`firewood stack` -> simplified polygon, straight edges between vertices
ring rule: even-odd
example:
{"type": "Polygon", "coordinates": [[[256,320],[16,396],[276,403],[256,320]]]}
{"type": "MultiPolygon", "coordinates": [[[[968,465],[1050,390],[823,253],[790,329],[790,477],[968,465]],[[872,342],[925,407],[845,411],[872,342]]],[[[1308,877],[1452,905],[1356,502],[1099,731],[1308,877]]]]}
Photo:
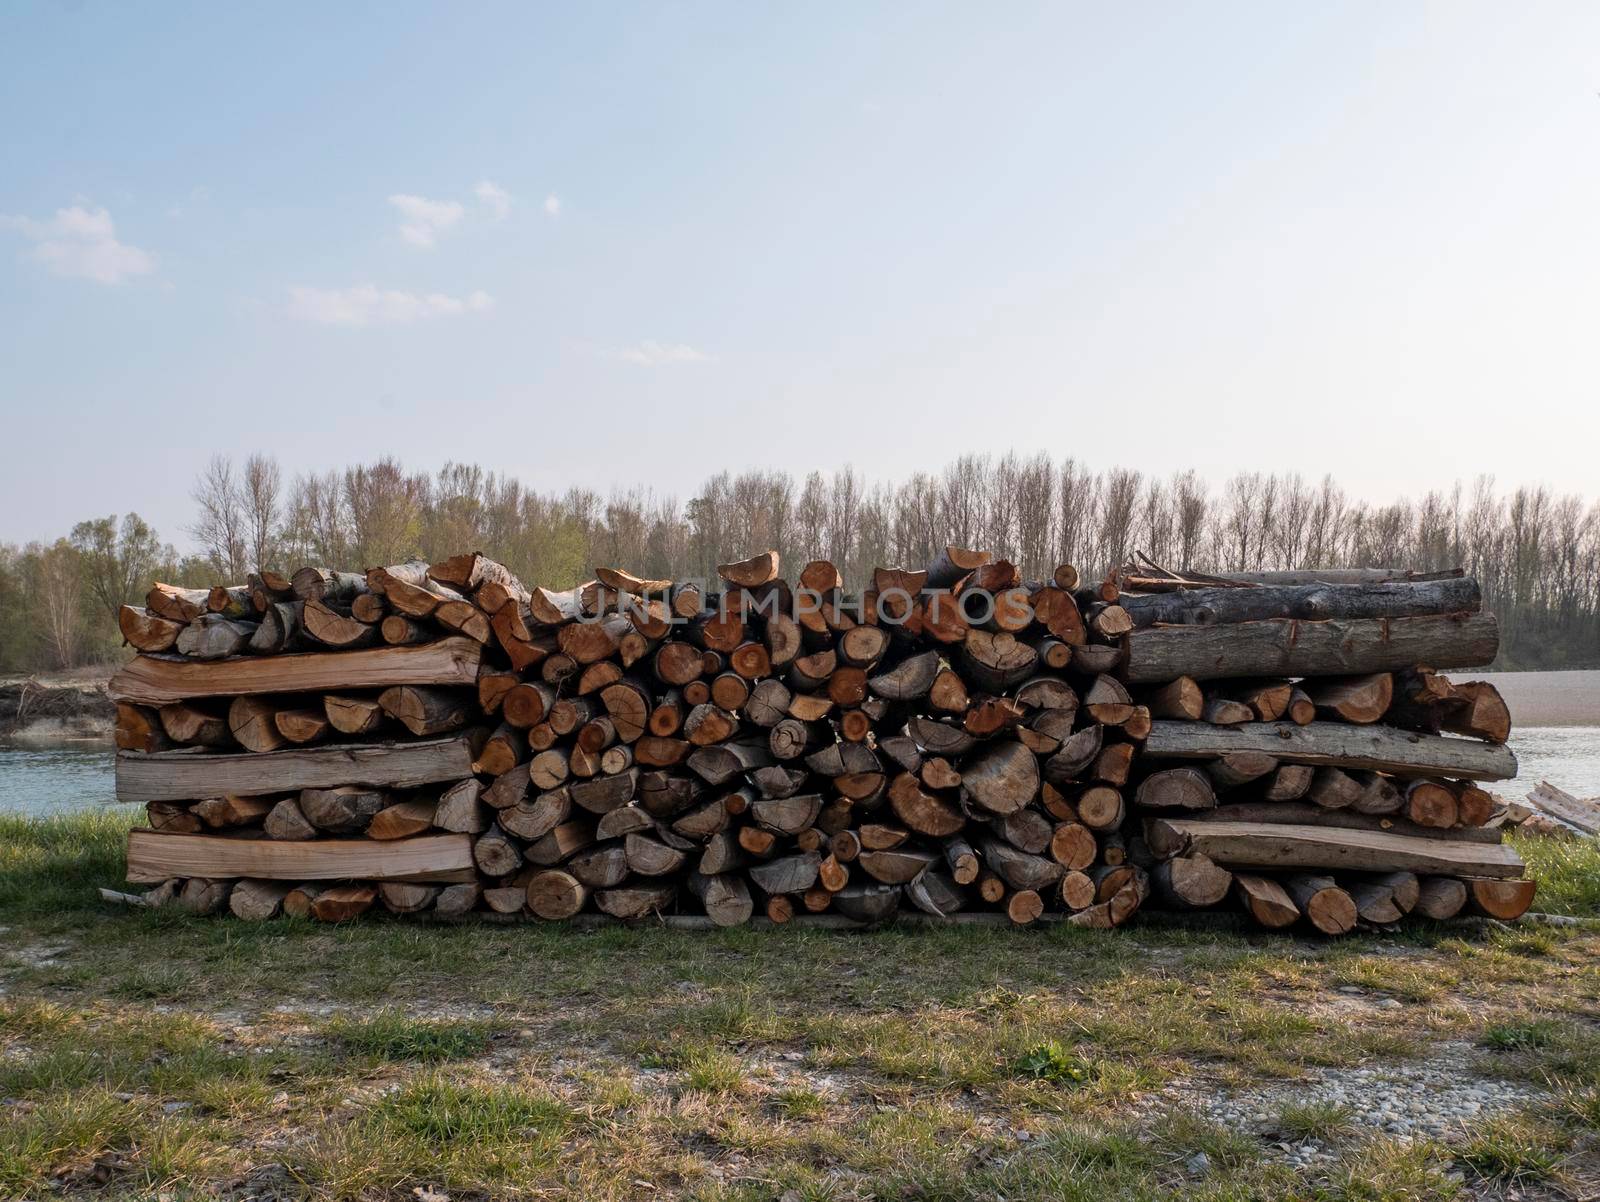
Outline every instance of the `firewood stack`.
{"type": "Polygon", "coordinates": [[[1153,713],[1117,675],[1134,622],[1112,580],[1084,590],[1066,564],[1047,582],[1023,582],[1011,563],[953,546],[925,569],[879,569],[860,598],[846,595],[834,564],[812,561],[787,584],[774,551],[720,566],[717,586],[640,578],[620,568],[597,568],[594,581],[562,593],[528,586],[478,553],[353,573],[306,567],[287,578],[263,571],[242,586],[194,592],[157,585],[143,607],[123,610],[122,633],[142,653],[111,682],[119,707],[118,797],[147,804],[151,829],[130,834],[129,880],[156,885],[146,899],[262,919],[282,912],[335,921],[371,908],[456,915],[477,911],[566,919],[591,910],[620,919],[696,914],[719,926],[821,913],[868,924],[907,908],[940,917],[976,912],[1111,928],[1130,918],[1150,891],[1150,875],[1127,839],[1132,782],[1153,713]]]}
{"type": "Polygon", "coordinates": [[[1514,849],[1500,843],[1504,810],[1478,782],[1515,776],[1508,710],[1492,684],[1450,681],[1438,670],[1488,665],[1499,647],[1495,618],[1482,612],[1477,582],[1458,573],[1424,576],[1375,570],[1193,578],[1132,566],[1113,574],[1120,607],[1132,621],[1118,675],[1155,718],[1136,763],[1130,796],[1129,858],[1152,874],[1156,903],[1177,908],[1237,907],[1266,928],[1303,923],[1328,935],[1394,923],[1411,913],[1442,920],[1466,909],[1506,920],[1529,909],[1535,889],[1514,849]]]}

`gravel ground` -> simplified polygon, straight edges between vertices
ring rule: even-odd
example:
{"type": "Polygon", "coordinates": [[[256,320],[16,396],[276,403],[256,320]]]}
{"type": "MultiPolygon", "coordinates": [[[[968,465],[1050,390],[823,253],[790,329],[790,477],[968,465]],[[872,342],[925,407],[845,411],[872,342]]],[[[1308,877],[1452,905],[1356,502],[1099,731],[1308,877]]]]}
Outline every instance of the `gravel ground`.
{"type": "Polygon", "coordinates": [[[1427,1060],[1350,1069],[1317,1070],[1300,1080],[1224,1092],[1195,1081],[1180,1084],[1167,1093],[1167,1100],[1207,1114],[1221,1125],[1256,1137],[1296,1165],[1310,1167],[1337,1161],[1339,1152],[1322,1136],[1301,1136],[1284,1129],[1282,1118],[1285,1108],[1315,1106],[1339,1109],[1347,1135],[1387,1135],[1402,1141],[1455,1134],[1475,1120],[1537,1100],[1544,1094],[1528,1085],[1482,1077],[1475,1064],[1476,1048],[1463,1041],[1442,1041],[1433,1045],[1427,1060]]]}

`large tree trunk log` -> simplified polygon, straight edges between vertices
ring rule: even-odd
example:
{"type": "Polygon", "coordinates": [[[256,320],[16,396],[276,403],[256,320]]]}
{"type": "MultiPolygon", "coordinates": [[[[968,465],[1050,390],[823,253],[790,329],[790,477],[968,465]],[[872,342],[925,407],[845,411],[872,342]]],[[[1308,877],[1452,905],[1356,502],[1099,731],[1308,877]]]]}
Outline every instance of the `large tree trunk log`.
{"type": "Polygon", "coordinates": [[[1449,616],[1384,619],[1342,619],[1314,622],[1274,619],[1225,626],[1148,628],[1127,635],[1123,678],[1132,683],[1164,682],[1184,674],[1199,680],[1235,677],[1345,675],[1397,670],[1421,663],[1443,668],[1490,664],[1499,649],[1498,623],[1491,614],[1449,616]]]}
{"type": "Polygon", "coordinates": [[[1289,724],[1251,724],[1236,728],[1221,728],[1202,723],[1155,721],[1145,743],[1145,753],[1153,758],[1212,759],[1240,751],[1262,751],[1285,763],[1371,769],[1403,776],[1435,775],[1478,780],[1510,779],[1516,775],[1516,758],[1508,748],[1465,740],[1403,732],[1384,726],[1355,727],[1340,723],[1315,722],[1302,727],[1289,724]]]}
{"type": "Polygon", "coordinates": [[[1139,629],[1157,624],[1180,625],[1228,624],[1275,618],[1310,620],[1407,617],[1480,612],[1481,596],[1477,580],[1469,577],[1453,577],[1429,582],[1380,582],[1335,586],[1320,584],[1269,584],[1246,588],[1206,588],[1138,596],[1123,595],[1120,601],[1139,629]]]}

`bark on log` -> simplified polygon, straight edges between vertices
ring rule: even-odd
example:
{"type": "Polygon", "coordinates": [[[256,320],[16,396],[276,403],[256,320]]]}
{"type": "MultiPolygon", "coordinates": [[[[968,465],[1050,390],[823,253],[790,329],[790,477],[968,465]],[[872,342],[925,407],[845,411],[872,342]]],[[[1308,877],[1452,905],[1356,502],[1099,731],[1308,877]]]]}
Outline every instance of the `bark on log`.
{"type": "Polygon", "coordinates": [[[1123,678],[1132,683],[1163,682],[1184,674],[1199,680],[1235,677],[1344,675],[1396,670],[1421,663],[1443,668],[1490,664],[1499,650],[1498,624],[1492,614],[1477,615],[1305,622],[1293,619],[1273,619],[1227,626],[1146,628],[1127,635],[1123,678]]]}
{"type": "Polygon", "coordinates": [[[1271,868],[1317,868],[1342,871],[1403,871],[1505,878],[1518,877],[1525,867],[1519,855],[1509,846],[1419,838],[1389,833],[1302,826],[1181,819],[1150,819],[1146,825],[1146,842],[1160,859],[1187,852],[1204,854],[1220,865],[1234,869],[1271,868]]]}
{"type": "Polygon", "coordinates": [[[1247,588],[1210,588],[1122,597],[1121,602],[1139,629],[1158,624],[1176,625],[1232,624],[1266,619],[1283,618],[1315,621],[1338,619],[1397,618],[1480,612],[1482,596],[1476,579],[1462,576],[1423,582],[1380,582],[1338,585],[1316,584],[1268,584],[1247,588]]]}
{"type": "Polygon", "coordinates": [[[1516,775],[1516,758],[1507,748],[1458,739],[1404,732],[1380,725],[1356,727],[1338,723],[1315,722],[1303,727],[1285,723],[1269,724],[1253,723],[1241,728],[1219,728],[1201,723],[1156,721],[1145,743],[1145,753],[1155,758],[1212,759],[1238,751],[1263,751],[1284,762],[1351,768],[1365,768],[1405,776],[1439,775],[1478,780],[1510,779],[1516,775]]]}

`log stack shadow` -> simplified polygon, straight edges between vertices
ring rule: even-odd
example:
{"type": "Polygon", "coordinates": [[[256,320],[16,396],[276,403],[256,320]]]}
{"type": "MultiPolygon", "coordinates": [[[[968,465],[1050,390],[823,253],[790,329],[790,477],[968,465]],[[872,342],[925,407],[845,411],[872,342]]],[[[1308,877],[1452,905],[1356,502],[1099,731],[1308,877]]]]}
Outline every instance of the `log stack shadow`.
{"type": "Polygon", "coordinates": [[[1085,587],[1070,564],[1035,582],[989,553],[950,546],[926,568],[877,569],[861,594],[847,593],[835,564],[814,560],[787,582],[775,551],[720,565],[716,581],[647,580],[619,566],[571,590],[529,587],[480,553],[351,573],[312,566],[208,591],[155,586],[143,607],[123,610],[122,632],[140,653],[111,683],[118,707],[118,798],[146,804],[151,828],[130,834],[128,880],[153,886],[145,900],[256,919],[287,913],[335,922],[374,909],[455,917],[483,913],[563,921],[590,912],[625,920],[692,914],[715,926],[828,914],[830,922],[882,923],[902,911],[1118,927],[1147,902],[1193,908],[1236,902],[1267,926],[1302,921],[1326,933],[1471,906],[1505,917],[1526,909],[1533,893],[1512,850],[1500,845],[1493,802],[1474,782],[1514,774],[1503,705],[1488,685],[1452,684],[1433,669],[1489,662],[1498,636],[1470,578],[1250,581],[1122,570],[1085,587]]]}

